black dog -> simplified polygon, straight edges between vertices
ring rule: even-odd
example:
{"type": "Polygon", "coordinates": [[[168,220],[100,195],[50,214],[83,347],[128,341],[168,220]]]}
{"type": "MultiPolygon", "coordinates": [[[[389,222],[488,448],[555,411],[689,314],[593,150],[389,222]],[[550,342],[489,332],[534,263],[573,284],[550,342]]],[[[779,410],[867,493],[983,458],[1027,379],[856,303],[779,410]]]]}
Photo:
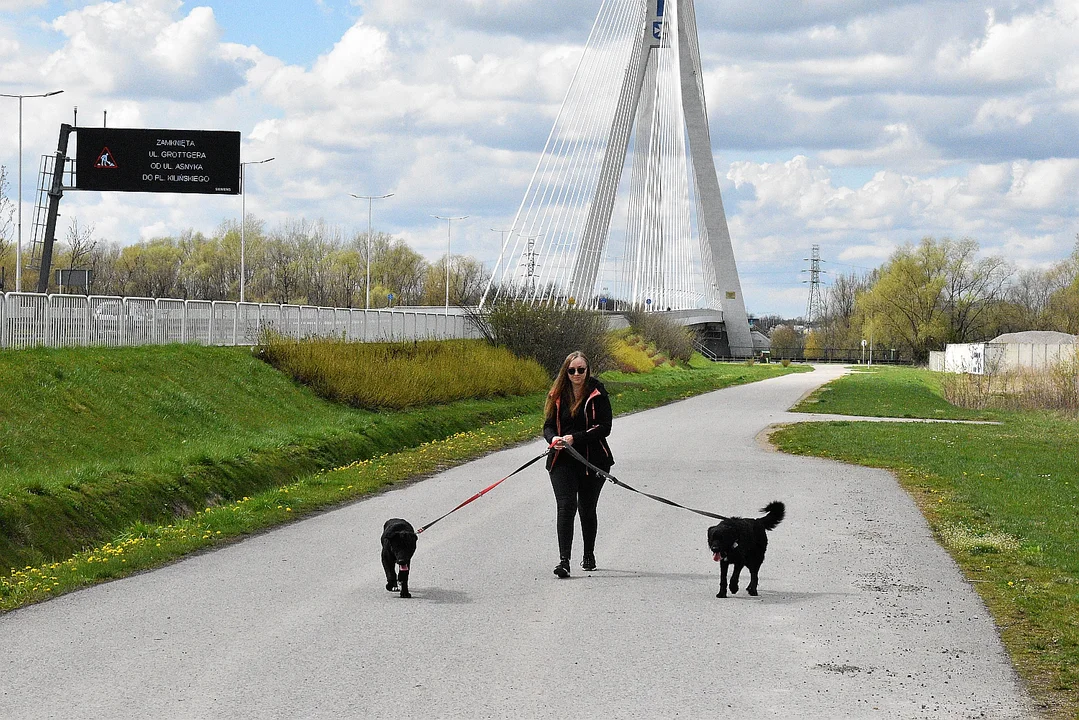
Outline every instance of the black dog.
{"type": "Polygon", "coordinates": [[[403,519],[394,518],[386,521],[381,539],[382,548],[381,557],[387,580],[386,589],[391,592],[400,589],[400,598],[411,598],[408,588],[408,580],[411,560],[415,552],[417,544],[417,535],[412,525],[403,519]],[[395,564],[400,567],[395,573],[395,564]]]}
{"type": "Polygon", "coordinates": [[[767,513],[763,518],[729,518],[708,529],[708,544],[714,560],[721,563],[721,588],[716,597],[727,598],[727,571],[730,564],[735,565],[729,586],[731,593],[737,593],[739,576],[744,565],[749,569],[751,576],[750,583],[746,589],[750,596],[757,596],[758,572],[764,560],[768,540],[766,532],[774,529],[784,519],[785,507],[781,501],[773,501],[761,510],[767,513]]]}

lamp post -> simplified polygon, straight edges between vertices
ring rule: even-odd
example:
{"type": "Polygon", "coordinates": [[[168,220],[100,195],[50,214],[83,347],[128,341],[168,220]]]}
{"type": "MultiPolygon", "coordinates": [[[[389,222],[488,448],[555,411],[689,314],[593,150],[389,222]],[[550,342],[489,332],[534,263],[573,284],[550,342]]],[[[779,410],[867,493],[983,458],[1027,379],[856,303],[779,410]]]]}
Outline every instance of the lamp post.
{"type": "Polygon", "coordinates": [[[470,216],[446,217],[434,215],[433,217],[437,219],[443,219],[447,220],[447,246],[446,269],[446,289],[445,314],[448,319],[449,313],[449,298],[450,276],[450,233],[453,220],[463,220],[470,216]]]}
{"type": "Polygon", "coordinates": [[[267,163],[274,160],[274,156],[258,161],[240,162],[240,179],[242,212],[241,223],[241,239],[240,248],[241,252],[240,265],[240,282],[239,303],[245,302],[245,235],[246,213],[245,170],[245,166],[255,164],[260,164],[267,163]]]}
{"type": "MultiPolygon", "coordinates": [[[[0,94],[0,97],[17,98],[19,102],[18,145],[18,193],[17,226],[16,278],[16,292],[21,292],[22,263],[21,259],[22,247],[22,224],[21,220],[22,210],[22,169],[23,161],[22,138],[22,107],[24,98],[44,98],[60,94],[64,90],[58,90],[45,93],[35,94],[0,94]]],[[[63,168],[58,169],[62,172],[63,168]]]]}
{"type": "Polygon", "coordinates": [[[350,193],[351,196],[358,199],[367,199],[369,202],[369,230],[366,245],[366,274],[365,297],[365,310],[369,310],[370,306],[370,277],[371,255],[372,219],[372,210],[373,200],[378,199],[383,199],[391,197],[395,193],[390,193],[378,196],[368,195],[358,195],[350,193]]]}

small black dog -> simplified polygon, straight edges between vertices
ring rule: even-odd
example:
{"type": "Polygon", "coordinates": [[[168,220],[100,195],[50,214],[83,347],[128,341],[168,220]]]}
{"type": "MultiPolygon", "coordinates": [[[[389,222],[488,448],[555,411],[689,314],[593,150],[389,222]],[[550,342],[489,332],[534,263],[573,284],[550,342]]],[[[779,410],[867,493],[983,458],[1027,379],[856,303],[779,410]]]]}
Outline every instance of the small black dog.
{"type": "Polygon", "coordinates": [[[749,570],[752,578],[746,590],[750,596],[757,596],[758,572],[764,560],[768,540],[766,532],[772,530],[783,520],[785,513],[784,503],[775,500],[761,510],[767,513],[763,518],[729,518],[708,529],[708,544],[714,560],[721,563],[721,588],[716,597],[727,598],[727,574],[729,564],[734,565],[729,587],[731,593],[737,593],[740,572],[745,565],[749,570]]]}
{"type": "Polygon", "coordinates": [[[386,521],[381,539],[382,548],[381,557],[387,580],[386,589],[391,592],[400,589],[400,598],[411,598],[408,588],[408,580],[411,560],[415,552],[417,544],[417,535],[412,525],[403,519],[394,518],[386,521]],[[400,569],[395,571],[395,563],[400,569]]]}

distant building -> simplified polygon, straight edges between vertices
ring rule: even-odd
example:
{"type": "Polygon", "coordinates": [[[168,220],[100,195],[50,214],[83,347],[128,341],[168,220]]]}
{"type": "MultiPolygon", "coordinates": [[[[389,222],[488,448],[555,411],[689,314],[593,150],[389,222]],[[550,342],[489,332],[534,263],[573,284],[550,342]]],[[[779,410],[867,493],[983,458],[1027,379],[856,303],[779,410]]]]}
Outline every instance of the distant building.
{"type": "Polygon", "coordinates": [[[948,344],[944,351],[930,352],[930,369],[938,371],[977,374],[993,373],[1021,368],[1044,368],[1079,357],[1079,336],[1051,331],[1027,331],[1003,334],[986,343],[948,344]]]}

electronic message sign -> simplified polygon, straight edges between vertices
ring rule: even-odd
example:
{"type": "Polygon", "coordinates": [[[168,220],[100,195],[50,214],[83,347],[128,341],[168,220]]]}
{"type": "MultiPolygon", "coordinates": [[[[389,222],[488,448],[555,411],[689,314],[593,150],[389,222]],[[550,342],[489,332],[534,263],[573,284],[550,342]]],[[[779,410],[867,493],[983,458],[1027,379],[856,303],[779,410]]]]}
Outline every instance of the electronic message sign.
{"type": "Polygon", "coordinates": [[[226,131],[197,131],[160,129],[76,128],[77,141],[75,190],[220,194],[240,194],[240,132],[226,131]]]}

